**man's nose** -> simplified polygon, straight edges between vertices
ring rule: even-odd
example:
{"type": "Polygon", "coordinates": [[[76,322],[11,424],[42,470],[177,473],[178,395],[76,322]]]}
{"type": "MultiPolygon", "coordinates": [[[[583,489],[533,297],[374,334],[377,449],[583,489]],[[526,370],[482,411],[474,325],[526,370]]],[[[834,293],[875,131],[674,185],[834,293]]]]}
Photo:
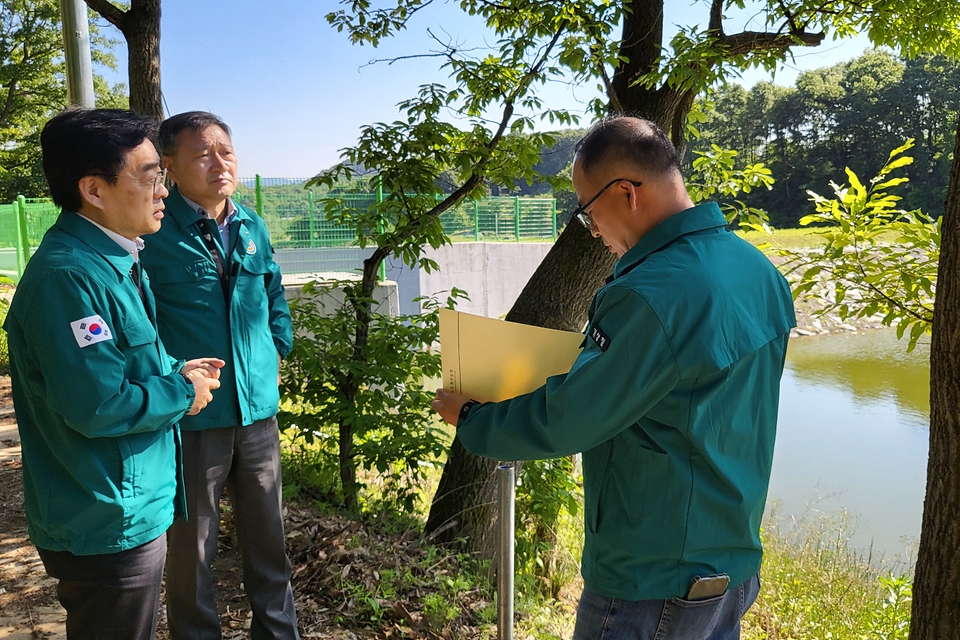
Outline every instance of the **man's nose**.
{"type": "Polygon", "coordinates": [[[219,171],[224,169],[228,167],[228,165],[224,158],[219,154],[214,154],[212,168],[213,168],[219,171]]]}
{"type": "Polygon", "coordinates": [[[595,238],[600,238],[601,236],[595,224],[592,224],[590,230],[590,234],[595,238]]]}

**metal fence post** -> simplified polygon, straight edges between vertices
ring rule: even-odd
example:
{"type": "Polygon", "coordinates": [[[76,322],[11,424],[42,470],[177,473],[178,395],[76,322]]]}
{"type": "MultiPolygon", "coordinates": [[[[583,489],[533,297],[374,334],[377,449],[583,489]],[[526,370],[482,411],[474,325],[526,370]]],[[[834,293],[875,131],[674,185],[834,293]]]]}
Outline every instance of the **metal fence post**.
{"type": "Polygon", "coordinates": [[[475,241],[479,242],[480,237],[479,232],[479,201],[474,199],[473,203],[474,215],[474,231],[475,241]]]}
{"type": "Polygon", "coordinates": [[[23,244],[22,231],[20,223],[20,206],[19,199],[15,199],[12,203],[13,209],[13,225],[16,232],[16,237],[15,254],[17,267],[18,281],[22,277],[24,269],[24,265],[22,249],[23,244]]]}
{"type": "Polygon", "coordinates": [[[30,258],[30,242],[28,232],[26,209],[26,199],[23,195],[17,197],[18,209],[18,235],[21,240],[20,246],[21,246],[23,266],[25,268],[30,258]]]}
{"type": "Polygon", "coordinates": [[[515,241],[520,243],[520,200],[519,196],[515,196],[515,241]]]}
{"type": "Polygon", "coordinates": [[[262,182],[260,174],[255,174],[255,207],[259,216],[262,218],[264,216],[263,203],[262,182]]]}
{"type": "Polygon", "coordinates": [[[552,200],[552,213],[551,217],[552,225],[552,232],[553,240],[556,241],[558,236],[557,229],[557,215],[556,200],[554,197],[552,200]]]}
{"type": "MultiPolygon", "coordinates": [[[[384,203],[382,177],[379,173],[376,178],[376,196],[378,205],[384,203]]],[[[382,209],[378,206],[377,210],[378,217],[377,230],[381,235],[384,231],[382,209]]],[[[385,259],[381,263],[379,269],[379,277],[381,281],[386,281],[386,272],[385,259]]]]}
{"type": "Polygon", "coordinates": [[[500,521],[499,542],[498,597],[498,640],[513,640],[514,599],[514,547],[515,507],[515,478],[513,465],[506,464],[498,466],[499,484],[499,517],[500,521]]]}
{"type": "Polygon", "coordinates": [[[315,244],[314,210],[313,192],[308,190],[308,214],[309,244],[310,248],[314,248],[315,244]]]}

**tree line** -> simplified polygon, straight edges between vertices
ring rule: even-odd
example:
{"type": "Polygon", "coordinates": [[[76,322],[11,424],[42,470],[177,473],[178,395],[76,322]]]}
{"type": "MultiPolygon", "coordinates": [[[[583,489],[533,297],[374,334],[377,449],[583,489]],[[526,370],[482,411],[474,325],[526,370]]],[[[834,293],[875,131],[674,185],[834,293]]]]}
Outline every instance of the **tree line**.
{"type": "MultiPolygon", "coordinates": [[[[798,227],[799,219],[815,210],[807,190],[828,193],[830,181],[842,180],[846,166],[862,176],[875,176],[888,159],[888,154],[909,139],[916,141],[910,152],[914,162],[905,168],[904,176],[910,180],[898,190],[906,209],[918,209],[935,218],[942,215],[947,194],[951,158],[960,106],[960,66],[942,56],[926,55],[909,60],[884,50],[870,50],[851,60],[801,73],[792,88],[763,80],[749,89],[733,82],[717,87],[695,102],[691,124],[694,130],[684,156],[684,172],[689,175],[697,155],[716,146],[738,152],[736,166],[761,163],[769,168],[775,181],[770,189],[755,189],[737,196],[745,205],[766,211],[774,228],[798,227]]],[[[558,131],[555,145],[541,149],[541,158],[534,168],[540,174],[561,178],[570,175],[576,143],[586,129],[558,131]]],[[[559,209],[568,213],[576,206],[573,194],[542,181],[529,184],[522,180],[506,187],[490,185],[491,192],[557,196],[559,209]]]]}
{"type": "Polygon", "coordinates": [[[770,190],[760,189],[740,197],[747,205],[766,210],[774,227],[795,227],[801,218],[814,210],[807,191],[828,192],[830,181],[842,181],[847,166],[862,176],[874,176],[885,165],[889,153],[911,138],[916,144],[910,151],[914,161],[904,172],[909,181],[898,190],[906,209],[919,209],[936,218],[942,215],[947,193],[956,122],[960,108],[960,66],[940,56],[924,55],[914,59],[902,59],[887,51],[871,50],[847,62],[802,73],[792,88],[761,81],[748,90],[737,84],[724,85],[699,103],[705,121],[696,125],[701,135],[688,146],[687,158],[714,145],[738,151],[741,163],[765,163],[776,181],[770,190]]]}

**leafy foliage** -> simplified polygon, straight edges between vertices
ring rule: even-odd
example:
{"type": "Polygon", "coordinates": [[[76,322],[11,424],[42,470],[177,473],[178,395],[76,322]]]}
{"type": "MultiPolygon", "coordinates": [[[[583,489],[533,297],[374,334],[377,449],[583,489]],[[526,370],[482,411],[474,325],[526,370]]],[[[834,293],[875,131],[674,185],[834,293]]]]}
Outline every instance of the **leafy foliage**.
{"type": "MultiPolygon", "coordinates": [[[[47,189],[41,165],[39,132],[46,120],[66,106],[66,93],[59,3],[54,0],[1,0],[0,5],[0,201],[8,202],[20,195],[28,197],[45,197],[47,189]]],[[[97,107],[126,108],[126,87],[121,84],[110,87],[102,77],[95,74],[94,81],[97,107]]],[[[91,55],[94,62],[102,67],[117,68],[112,50],[117,41],[100,36],[95,23],[91,28],[91,55]]]]}
{"type": "Polygon", "coordinates": [[[851,169],[846,169],[849,185],[831,184],[835,196],[831,199],[809,192],[817,211],[801,219],[801,225],[818,225],[813,231],[825,241],[825,245],[807,250],[780,248],[779,254],[787,258],[787,267],[800,277],[793,290],[795,297],[812,293],[821,295],[827,301],[821,313],[835,312],[841,319],[880,316],[884,325],[896,325],[899,338],[909,333],[908,350],[912,350],[921,336],[931,331],[941,232],[940,224],[919,211],[906,211],[896,207],[901,198],[888,190],[907,182],[908,178],[891,175],[897,170],[911,164],[912,158],[903,154],[914,146],[910,139],[905,144],[892,151],[887,162],[866,186],[851,169]]]}
{"type": "Polygon", "coordinates": [[[899,58],[887,51],[868,51],[851,61],[802,73],[792,88],[759,82],[748,90],[733,84],[719,88],[698,103],[700,113],[695,125],[697,137],[690,142],[687,163],[697,151],[709,151],[714,145],[740,151],[740,160],[749,164],[762,161],[777,178],[777,186],[745,195],[743,201],[749,206],[769,211],[771,221],[777,228],[794,226],[809,209],[806,190],[818,190],[847,166],[856,168],[861,175],[875,175],[886,161],[886,152],[910,137],[918,141],[912,152],[914,163],[903,170],[910,180],[899,192],[911,208],[918,208],[935,217],[942,212],[947,189],[955,123],[960,112],[960,67],[941,56],[925,55],[913,60],[899,58]]]}
{"type": "Polygon", "coordinates": [[[293,350],[282,368],[282,386],[286,399],[279,417],[284,430],[292,429],[309,444],[317,444],[322,462],[317,465],[319,472],[339,468],[342,480],[341,497],[358,496],[363,487],[356,474],[357,468],[372,471],[381,479],[383,493],[393,496],[399,508],[411,513],[426,464],[437,460],[448,444],[448,436],[436,426],[430,403],[433,394],[424,388],[425,379],[440,376],[440,356],[427,349],[438,339],[438,302],[426,301],[423,315],[393,317],[375,312],[371,313],[366,358],[360,362],[353,358],[358,320],[350,301],[359,294],[357,282],[345,281],[326,284],[312,283],[305,285],[301,296],[291,302],[291,312],[297,332],[293,350]],[[352,377],[363,381],[354,389],[347,382],[352,377]]]}
{"type": "Polygon", "coordinates": [[[567,457],[550,460],[528,461],[522,466],[516,491],[516,567],[519,573],[531,577],[543,595],[557,598],[562,587],[573,579],[578,569],[578,557],[567,552],[558,542],[561,538],[559,531],[562,526],[570,526],[565,515],[575,519],[580,513],[582,498],[582,481],[575,472],[574,457],[567,457]]]}
{"type": "Polygon", "coordinates": [[[695,203],[719,196],[721,200],[721,208],[729,223],[737,219],[742,226],[762,224],[767,220],[766,212],[747,205],[740,200],[728,201],[744,193],[749,194],[754,187],[764,187],[769,190],[774,183],[770,170],[761,163],[749,164],[742,169],[735,168],[735,161],[738,154],[737,150],[725,149],[713,144],[711,149],[704,151],[696,151],[692,165],[693,171],[687,183],[688,192],[695,203]]]}

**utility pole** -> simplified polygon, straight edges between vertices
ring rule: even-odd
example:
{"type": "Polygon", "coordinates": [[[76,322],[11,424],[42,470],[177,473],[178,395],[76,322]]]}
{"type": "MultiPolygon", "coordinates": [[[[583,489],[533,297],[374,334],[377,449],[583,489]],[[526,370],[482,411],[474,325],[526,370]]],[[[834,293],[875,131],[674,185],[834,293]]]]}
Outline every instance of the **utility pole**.
{"type": "Polygon", "coordinates": [[[65,56],[68,97],[68,104],[94,108],[95,102],[87,11],[87,4],[82,0],[60,0],[65,56]]]}

